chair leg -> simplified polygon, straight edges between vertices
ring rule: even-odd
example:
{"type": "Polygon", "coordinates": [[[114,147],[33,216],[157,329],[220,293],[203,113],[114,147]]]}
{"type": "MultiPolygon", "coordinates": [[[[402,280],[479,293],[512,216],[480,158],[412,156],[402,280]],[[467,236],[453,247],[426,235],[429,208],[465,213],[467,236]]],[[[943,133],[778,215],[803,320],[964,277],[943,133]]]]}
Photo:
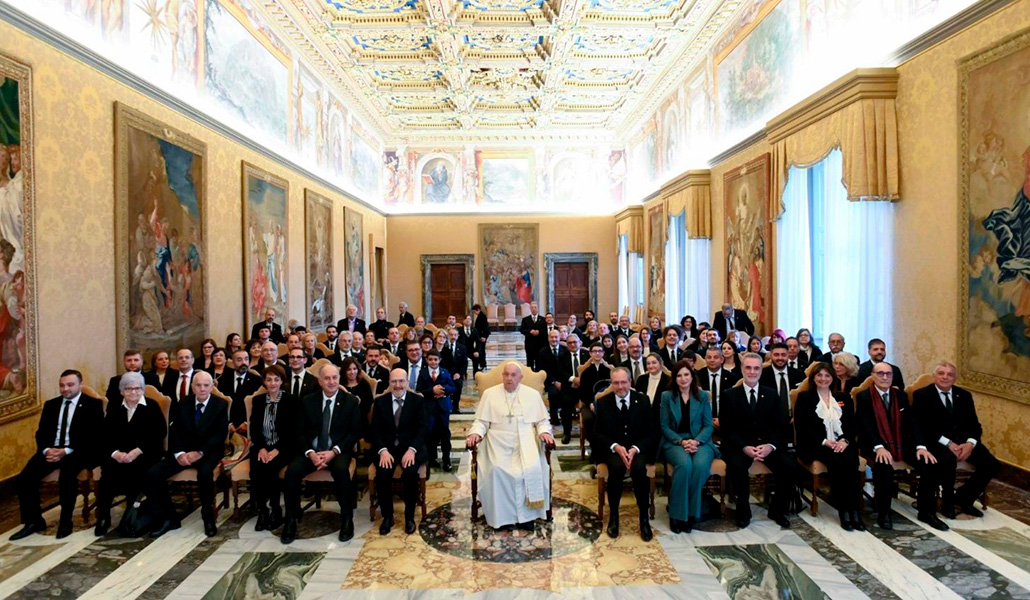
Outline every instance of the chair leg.
{"type": "Polygon", "coordinates": [[[650,478],[650,485],[649,508],[649,518],[654,521],[655,518],[655,497],[656,485],[655,478],[650,478]]]}
{"type": "Polygon", "coordinates": [[[88,480],[83,482],[79,486],[80,492],[83,496],[83,505],[82,512],[83,520],[87,526],[90,522],[90,513],[91,509],[90,502],[90,482],[88,480]]]}
{"type": "Polygon", "coordinates": [[[424,521],[427,515],[426,486],[426,479],[420,479],[419,486],[419,502],[421,510],[421,517],[424,521]]]}
{"type": "Polygon", "coordinates": [[[817,493],[819,476],[813,472],[812,477],[812,500],[810,506],[810,514],[813,516],[817,516],[818,512],[818,498],[817,493]]]}
{"type": "Polygon", "coordinates": [[[603,526],[606,487],[606,478],[597,477],[598,499],[598,512],[599,520],[603,526]]]}
{"type": "Polygon", "coordinates": [[[375,489],[374,480],[370,478],[368,482],[369,511],[370,521],[374,522],[376,517],[375,500],[375,489]]]}

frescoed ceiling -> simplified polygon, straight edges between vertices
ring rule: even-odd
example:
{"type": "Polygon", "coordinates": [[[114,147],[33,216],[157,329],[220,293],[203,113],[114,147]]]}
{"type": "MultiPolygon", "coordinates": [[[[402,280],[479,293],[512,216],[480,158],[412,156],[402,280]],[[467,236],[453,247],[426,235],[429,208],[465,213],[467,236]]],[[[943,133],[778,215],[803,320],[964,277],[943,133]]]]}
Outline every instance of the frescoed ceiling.
{"type": "Polygon", "coordinates": [[[497,139],[614,139],[630,117],[646,109],[670,87],[676,85],[710,43],[713,37],[745,2],[741,0],[265,0],[261,4],[311,62],[333,72],[378,125],[389,142],[470,141],[480,134],[497,139]]]}

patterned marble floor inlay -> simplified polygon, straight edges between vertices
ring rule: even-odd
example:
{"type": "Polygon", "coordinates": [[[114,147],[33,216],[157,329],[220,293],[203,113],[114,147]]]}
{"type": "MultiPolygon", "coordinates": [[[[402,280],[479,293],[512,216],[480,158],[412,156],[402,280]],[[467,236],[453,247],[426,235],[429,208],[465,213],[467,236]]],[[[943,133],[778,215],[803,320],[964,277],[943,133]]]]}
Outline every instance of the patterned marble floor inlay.
{"type": "Polygon", "coordinates": [[[998,529],[982,530],[955,529],[958,533],[982,547],[1025,571],[1030,572],[1030,539],[1008,527],[998,529]]]}
{"type": "Polygon", "coordinates": [[[203,598],[207,600],[237,599],[242,600],[294,600],[298,598],[324,557],[324,553],[310,552],[257,553],[248,551],[240,558],[203,598]]]}
{"type": "Polygon", "coordinates": [[[54,544],[31,546],[8,543],[0,547],[0,581],[4,581],[62,546],[64,544],[54,544]]]}
{"type": "Polygon", "coordinates": [[[733,600],[783,599],[806,599],[827,598],[826,594],[781,550],[774,544],[753,544],[755,545],[714,546],[698,547],[697,549],[726,590],[733,600]]]}

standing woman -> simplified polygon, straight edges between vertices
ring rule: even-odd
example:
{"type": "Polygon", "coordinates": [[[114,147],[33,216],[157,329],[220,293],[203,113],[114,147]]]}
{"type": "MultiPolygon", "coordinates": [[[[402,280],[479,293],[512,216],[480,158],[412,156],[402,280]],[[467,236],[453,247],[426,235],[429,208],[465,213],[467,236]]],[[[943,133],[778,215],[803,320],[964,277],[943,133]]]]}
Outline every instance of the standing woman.
{"type": "Polygon", "coordinates": [[[302,348],[307,358],[306,363],[306,367],[312,366],[316,360],[326,357],[322,350],[317,347],[318,343],[316,334],[309,332],[302,335],[302,348]]]}
{"type": "Polygon", "coordinates": [[[738,352],[736,345],[732,341],[728,340],[721,343],[720,347],[723,358],[723,369],[732,372],[740,378],[741,373],[738,352]]]}
{"type": "Polygon", "coordinates": [[[700,389],[691,367],[686,361],[679,361],[674,365],[672,382],[662,395],[660,417],[662,436],[662,453],[666,461],[673,469],[671,487],[669,498],[670,526],[673,533],[690,532],[701,516],[701,501],[703,489],[710,475],[711,462],[720,454],[711,441],[714,430],[709,392],[700,389]]]}
{"type": "Polygon", "coordinates": [[[151,368],[150,375],[155,387],[159,390],[163,389],[166,377],[170,364],[170,360],[168,352],[164,351],[158,351],[152,356],[151,363],[151,368]]]}
{"type": "Polygon", "coordinates": [[[227,335],[224,347],[227,356],[231,356],[235,351],[243,346],[242,339],[239,333],[234,332],[227,335]]]}
{"type": "Polygon", "coordinates": [[[757,354],[762,357],[764,362],[765,357],[765,353],[763,350],[763,344],[761,338],[757,336],[750,336],[747,347],[748,351],[757,354]]]}
{"type": "Polygon", "coordinates": [[[798,329],[796,337],[799,343],[799,352],[804,353],[808,358],[808,364],[810,364],[820,357],[823,352],[818,346],[813,343],[812,335],[809,329],[805,328],[798,329]]]}
{"type": "Polygon", "coordinates": [[[696,319],[691,315],[686,315],[681,319],[680,326],[684,331],[684,335],[693,339],[697,339],[699,334],[696,319]]]}
{"type": "Polygon", "coordinates": [[[850,395],[830,389],[835,375],[827,363],[817,362],[805,385],[806,389],[798,394],[794,410],[794,420],[798,458],[807,463],[817,460],[828,466],[832,504],[839,511],[841,526],[846,531],[858,530],[865,531],[865,527],[860,518],[857,505],[861,492],[861,484],[858,474],[858,454],[855,442],[855,416],[850,395]]]}
{"type": "Polygon", "coordinates": [[[833,383],[833,390],[844,393],[849,397],[853,389],[862,383],[857,377],[858,371],[858,365],[857,358],[853,355],[846,352],[842,352],[833,358],[833,363],[832,367],[835,375],[835,379],[833,383]]]}
{"type": "Polygon", "coordinates": [[[196,369],[210,373],[213,371],[213,360],[212,356],[216,347],[215,340],[208,338],[202,341],[200,348],[200,353],[197,359],[196,369]]]}
{"type": "Polygon", "coordinates": [[[250,358],[249,365],[251,369],[255,368],[261,359],[262,342],[258,339],[251,339],[246,344],[246,349],[250,358]]]}
{"type": "Polygon", "coordinates": [[[649,327],[651,331],[651,338],[656,341],[662,338],[662,334],[663,328],[662,320],[657,316],[652,316],[649,320],[649,327]]]}
{"type": "Polygon", "coordinates": [[[282,484],[278,474],[294,457],[300,398],[294,398],[286,393],[282,385],[285,378],[285,371],[281,366],[273,365],[263,369],[263,380],[266,393],[258,395],[253,398],[249,429],[252,441],[251,456],[251,486],[252,498],[258,510],[258,516],[255,531],[272,530],[282,526],[283,516],[280,500],[282,484]]]}
{"type": "Polygon", "coordinates": [[[232,373],[232,368],[226,368],[227,360],[227,355],[225,349],[221,348],[216,348],[212,354],[212,368],[210,372],[213,378],[215,386],[217,387],[218,382],[223,373],[227,372],[232,373]]]}
{"type": "Polygon", "coordinates": [[[346,357],[341,364],[341,385],[345,390],[358,398],[361,418],[362,434],[366,433],[370,420],[373,401],[373,391],[370,385],[361,375],[360,365],[354,357],[346,357]]]}

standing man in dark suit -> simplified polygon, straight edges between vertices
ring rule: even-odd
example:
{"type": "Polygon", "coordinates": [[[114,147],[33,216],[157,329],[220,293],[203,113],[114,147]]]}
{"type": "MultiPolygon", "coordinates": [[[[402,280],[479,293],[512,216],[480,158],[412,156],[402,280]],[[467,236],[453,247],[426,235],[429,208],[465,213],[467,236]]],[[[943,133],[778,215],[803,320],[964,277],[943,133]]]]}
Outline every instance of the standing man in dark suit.
{"type": "Polygon", "coordinates": [[[934,384],[921,388],[913,393],[912,412],[928,450],[937,458],[941,487],[941,512],[946,518],[955,519],[958,511],[974,517],[980,517],[984,514],[972,504],[982,496],[989,483],[1000,472],[1001,464],[990,452],[982,442],[982,428],[977,415],[972,396],[968,391],[954,385],[957,378],[957,369],[951,362],[943,361],[938,363],[933,372],[934,384]],[[956,463],[967,460],[976,469],[963,486],[954,490],[956,463]]]}
{"type": "Polygon", "coordinates": [[[408,390],[407,372],[402,369],[394,369],[390,374],[390,391],[377,397],[374,402],[370,429],[372,449],[378,453],[375,485],[383,520],[379,530],[381,535],[388,535],[393,525],[393,478],[396,464],[402,467],[402,497],[405,507],[405,533],[411,535],[416,531],[415,508],[418,502],[418,470],[420,465],[426,461],[426,450],[425,439],[428,434],[428,418],[424,397],[408,390]]]}
{"type": "Polygon", "coordinates": [[[666,326],[663,331],[663,339],[666,341],[664,347],[660,348],[658,352],[662,359],[666,369],[671,371],[676,362],[683,357],[683,351],[679,348],[680,336],[680,330],[675,326],[666,326]]]}
{"type": "Polygon", "coordinates": [[[782,343],[772,344],[769,355],[771,359],[771,364],[763,369],[760,381],[760,385],[776,390],[782,409],[789,419],[792,414],[793,408],[790,401],[789,392],[799,386],[806,379],[803,371],[788,367],[788,351],[786,345],[782,343]]]}
{"type": "Polygon", "coordinates": [[[809,360],[807,354],[800,352],[800,344],[796,337],[788,337],[785,342],[788,352],[788,366],[805,372],[809,364],[809,360]]]}
{"type": "Polygon", "coordinates": [[[269,329],[269,339],[277,344],[285,342],[285,338],[280,324],[275,322],[276,312],[275,308],[267,308],[265,311],[265,320],[261,322],[256,323],[252,326],[251,339],[260,339],[259,330],[266,327],[269,329]]]}
{"type": "Polygon", "coordinates": [[[812,361],[817,360],[824,362],[833,366],[833,358],[837,355],[843,352],[845,345],[845,340],[842,334],[834,332],[829,335],[827,339],[827,343],[829,351],[823,354],[812,361]]]}
{"type": "Polygon", "coordinates": [[[730,303],[724,303],[720,312],[714,315],[712,323],[712,328],[719,332],[720,339],[726,339],[728,335],[728,331],[733,330],[740,332],[745,332],[749,336],[754,335],[755,328],[746,311],[742,309],[734,309],[730,303]]]}
{"type": "Polygon", "coordinates": [[[398,307],[399,311],[399,315],[397,323],[397,326],[406,325],[410,328],[415,327],[415,317],[408,311],[409,307],[405,301],[400,302],[398,307]]]}
{"type": "Polygon", "coordinates": [[[429,465],[434,468],[441,468],[436,459],[436,448],[440,445],[442,467],[445,472],[451,472],[451,449],[449,421],[456,388],[450,372],[440,365],[440,353],[433,348],[426,353],[425,360],[427,364],[427,381],[424,388],[424,396],[429,420],[428,453],[429,465]]]}
{"type": "Polygon", "coordinates": [[[187,348],[180,348],[176,353],[176,361],[179,373],[170,377],[166,375],[164,388],[162,392],[172,400],[169,412],[169,420],[173,422],[178,413],[176,409],[177,404],[188,400],[193,394],[192,382],[195,372],[193,368],[194,358],[192,351],[187,348]]]}
{"type": "Polygon", "coordinates": [[[347,331],[353,334],[365,335],[366,327],[365,321],[357,317],[357,307],[349,304],[346,308],[346,316],[338,321],[336,326],[338,334],[347,331]]]}
{"type": "MultiPolygon", "coordinates": [[[[124,373],[133,372],[142,373],[143,365],[143,358],[140,350],[128,349],[123,354],[123,361],[124,373]]],[[[122,395],[119,389],[119,386],[122,374],[111,376],[105,395],[108,400],[109,404],[116,404],[122,402],[122,395]]],[[[147,376],[144,374],[146,384],[151,384],[152,380],[147,380],[147,376]]]]}
{"type": "Polygon", "coordinates": [[[491,332],[487,317],[479,304],[475,304],[472,309],[473,324],[478,336],[477,350],[479,354],[478,359],[478,370],[477,367],[477,361],[473,359],[473,372],[486,369],[486,348],[487,340],[491,332]]]}
{"type": "Polygon", "coordinates": [[[786,516],[786,509],[794,488],[794,463],[786,454],[787,419],[775,390],[759,385],[762,368],[762,357],[748,351],[740,356],[744,384],[722,391],[721,412],[722,451],[727,463],[727,470],[736,498],[736,520],[739,527],[746,528],[751,520],[749,468],[754,461],[762,461],[773,473],[776,486],[774,499],[768,516],[782,528],[790,528],[790,523],[786,516]]]}
{"type": "Polygon", "coordinates": [[[379,364],[381,353],[381,348],[377,344],[366,348],[364,371],[371,377],[378,382],[376,387],[373,391],[374,396],[386,390],[388,386],[389,374],[388,370],[379,364]]]}
{"type": "Polygon", "coordinates": [[[46,529],[46,523],[41,514],[39,486],[42,478],[59,468],[59,495],[61,508],[57,533],[58,540],[72,533],[72,521],[78,489],[77,477],[82,470],[94,468],[97,461],[96,451],[103,419],[102,401],[81,394],[82,374],[75,370],[64,370],[59,380],[60,396],[44,403],[35,437],[36,450],[17,478],[16,487],[18,494],[23,528],[11,536],[10,540],[18,540],[46,529]]]}
{"type": "Polygon", "coordinates": [[[213,378],[207,372],[197,372],[193,379],[193,395],[175,405],[177,412],[169,431],[169,454],[147,472],[147,496],[155,501],[163,521],[156,531],[152,532],[152,537],[158,537],[181,526],[170,496],[167,484],[168,478],[187,468],[196,469],[205,534],[209,537],[216,535],[217,531],[213,510],[215,501],[214,474],[224,456],[224,445],[229,423],[229,407],[225,401],[211,394],[213,378]]]}
{"type": "Polygon", "coordinates": [[[612,334],[613,338],[619,335],[623,335],[628,339],[634,334],[630,326],[630,319],[628,315],[621,315],[618,319],[617,325],[613,325],[612,334]]]}
{"type": "Polygon", "coordinates": [[[230,407],[230,422],[232,427],[239,428],[246,420],[246,411],[244,399],[255,392],[262,384],[261,378],[250,371],[249,364],[249,353],[242,347],[234,352],[232,358],[233,373],[229,376],[224,376],[219,379],[217,386],[220,392],[232,399],[232,403],[230,407]]]}
{"type": "Polygon", "coordinates": [[[628,350],[629,358],[619,365],[628,368],[631,374],[631,382],[636,382],[637,379],[646,373],[646,367],[644,363],[643,346],[638,336],[628,338],[628,350]]]}
{"type": "Polygon", "coordinates": [[[457,329],[452,327],[447,330],[448,340],[441,354],[442,363],[451,374],[456,388],[452,410],[452,414],[458,414],[460,410],[460,400],[467,375],[468,359],[465,347],[458,340],[459,335],[457,329]]]}
{"type": "Polygon", "coordinates": [[[893,372],[887,363],[879,363],[873,367],[874,385],[855,396],[856,412],[859,423],[859,439],[862,453],[872,470],[874,494],[874,509],[877,513],[879,528],[892,530],[891,502],[895,491],[894,461],[903,461],[915,468],[920,477],[917,491],[918,519],[939,530],[947,530],[948,526],[936,516],[936,491],[939,486],[941,475],[937,459],[928,449],[904,391],[892,386],[893,372]]]}
{"type": "Polygon", "coordinates": [[[342,526],[338,537],[341,542],[349,541],[354,535],[353,513],[355,489],[348,470],[361,432],[361,423],[358,398],[340,388],[340,372],[338,367],[330,364],[322,367],[319,374],[320,390],[303,398],[298,422],[296,448],[306,449],[291,462],[286,472],[284,481],[286,517],[280,541],[287,545],[296,539],[303,477],[317,470],[328,470],[332,476],[342,518],[342,526]]]}
{"type": "Polygon", "coordinates": [[[720,422],[719,417],[722,406],[723,395],[731,389],[740,378],[734,372],[723,369],[724,356],[718,347],[708,346],[704,356],[706,368],[697,371],[698,382],[701,389],[709,392],[712,406],[713,425],[718,431],[720,422]]]}
{"type": "MultiPolygon", "coordinates": [[[[559,359],[559,370],[555,382],[555,387],[559,390],[561,400],[558,408],[552,407],[551,418],[553,422],[559,414],[558,409],[561,408],[560,419],[563,429],[562,444],[569,444],[571,440],[572,424],[572,417],[580,400],[580,385],[579,368],[590,361],[590,354],[580,347],[579,336],[570,334],[565,341],[567,352],[559,359]]],[[[581,436],[586,434],[581,431],[581,436]]]]}
{"type": "Polygon", "coordinates": [[[466,353],[473,367],[473,375],[477,370],[478,360],[480,355],[478,347],[479,347],[478,334],[473,324],[473,320],[471,316],[466,316],[463,320],[462,324],[458,327],[458,341],[465,346],[466,353]]]}
{"type": "Polygon", "coordinates": [[[420,343],[415,340],[410,340],[405,343],[404,349],[404,353],[401,359],[394,367],[401,368],[408,372],[409,380],[409,387],[425,397],[428,396],[425,389],[428,384],[428,367],[423,357],[422,349],[420,343]]]}
{"type": "Polygon", "coordinates": [[[538,304],[535,302],[530,302],[530,315],[523,318],[520,327],[520,333],[525,337],[524,348],[526,356],[526,364],[535,371],[539,370],[536,364],[537,357],[546,340],[546,327],[543,319],[538,313],[538,304]]]}
{"type": "Polygon", "coordinates": [[[607,534],[614,539],[619,536],[619,509],[622,492],[622,482],[627,471],[632,478],[634,492],[639,512],[640,535],[644,542],[649,542],[653,536],[649,523],[649,503],[650,483],[647,475],[645,461],[654,456],[657,435],[654,429],[654,417],[648,397],[631,389],[631,375],[625,367],[618,367],[611,374],[611,386],[614,393],[601,398],[596,404],[596,421],[594,434],[593,453],[597,464],[607,464],[609,476],[607,490],[610,512],[607,534]]]}
{"type": "Polygon", "coordinates": [[[594,342],[589,349],[589,361],[586,368],[581,370],[577,377],[579,398],[580,404],[579,409],[583,419],[583,429],[581,433],[592,446],[595,412],[595,394],[601,391],[596,384],[610,379],[611,375],[610,367],[604,360],[604,346],[599,342],[594,342]]]}
{"type": "MultiPolygon", "coordinates": [[[[886,351],[885,341],[877,338],[874,338],[868,342],[867,348],[870,359],[860,364],[858,373],[856,378],[860,385],[872,374],[872,369],[875,364],[885,361],[886,351]]],[[[903,374],[899,367],[890,363],[893,371],[893,385],[901,390],[905,389],[903,374]]]]}
{"type": "Polygon", "coordinates": [[[390,329],[394,327],[393,323],[386,320],[386,310],[383,306],[376,309],[376,321],[371,324],[367,329],[372,332],[376,340],[381,343],[387,336],[390,329]]]}

